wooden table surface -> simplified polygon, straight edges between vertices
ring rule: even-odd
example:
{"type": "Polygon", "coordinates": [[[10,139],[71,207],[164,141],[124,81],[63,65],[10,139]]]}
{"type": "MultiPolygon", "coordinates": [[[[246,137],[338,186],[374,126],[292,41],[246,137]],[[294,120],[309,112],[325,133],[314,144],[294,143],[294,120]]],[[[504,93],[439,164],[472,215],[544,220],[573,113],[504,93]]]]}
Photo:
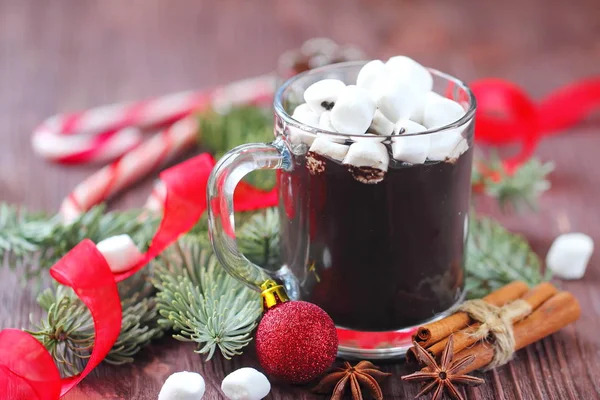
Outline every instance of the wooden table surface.
{"type": "MultiPolygon", "coordinates": [[[[299,1],[77,0],[46,2],[36,0],[0,0],[0,199],[34,208],[55,211],[64,195],[95,168],[91,167],[71,168],[49,164],[33,155],[29,137],[36,124],[51,114],[117,101],[136,99],[191,88],[204,88],[273,70],[279,54],[302,43],[307,38],[326,35],[342,43],[354,43],[378,58],[402,53],[467,80],[493,76],[513,80],[538,97],[562,85],[600,72],[600,3],[596,0],[557,1],[545,0],[414,1],[374,0],[299,1]]],[[[589,399],[600,398],[600,258],[595,254],[584,280],[563,283],[563,287],[576,293],[584,312],[576,324],[518,353],[510,364],[483,375],[488,384],[465,392],[470,399],[589,399]]],[[[542,256],[555,236],[564,231],[583,231],[600,241],[600,174],[596,164],[600,142],[598,117],[544,142],[537,151],[540,158],[556,162],[551,191],[544,196],[539,214],[500,215],[491,201],[478,204],[479,211],[499,216],[510,229],[524,233],[542,256]]],[[[207,386],[206,399],[220,399],[219,384],[226,374],[243,366],[258,366],[251,350],[230,362],[218,357],[207,363],[192,351],[195,346],[165,339],[144,350],[135,364],[118,367],[100,366],[64,399],[155,399],[164,380],[172,371],[195,370],[204,376],[207,386]]],[[[40,315],[32,288],[18,289],[16,275],[3,267],[0,271],[0,327],[28,327],[30,312],[36,320],[40,315]]],[[[395,375],[384,386],[385,398],[413,398],[418,388],[400,383],[398,378],[408,370],[399,363],[384,366],[395,375]]],[[[152,184],[150,178],[111,203],[120,208],[140,205],[152,184]]],[[[313,399],[306,389],[274,386],[270,399],[313,399]]]]}

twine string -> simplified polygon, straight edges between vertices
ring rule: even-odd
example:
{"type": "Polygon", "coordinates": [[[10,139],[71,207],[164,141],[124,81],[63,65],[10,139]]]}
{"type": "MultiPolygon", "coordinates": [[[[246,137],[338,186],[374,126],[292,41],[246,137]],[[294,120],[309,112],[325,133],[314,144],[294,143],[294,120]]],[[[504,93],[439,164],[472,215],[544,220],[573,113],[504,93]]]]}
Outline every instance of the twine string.
{"type": "Polygon", "coordinates": [[[493,337],[494,356],[491,362],[486,369],[492,369],[508,362],[513,356],[515,349],[515,340],[513,330],[513,320],[518,320],[524,318],[532,312],[532,307],[524,300],[518,299],[507,304],[501,307],[494,306],[480,299],[466,301],[458,310],[464,312],[482,325],[472,334],[478,340],[484,339],[489,336],[493,337]]]}

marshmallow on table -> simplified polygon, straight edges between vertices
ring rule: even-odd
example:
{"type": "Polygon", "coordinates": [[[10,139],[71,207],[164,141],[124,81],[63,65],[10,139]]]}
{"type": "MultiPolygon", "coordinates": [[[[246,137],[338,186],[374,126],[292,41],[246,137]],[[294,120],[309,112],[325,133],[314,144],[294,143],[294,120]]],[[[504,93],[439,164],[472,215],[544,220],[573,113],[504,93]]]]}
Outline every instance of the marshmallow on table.
{"type": "Polygon", "coordinates": [[[361,134],[366,132],[372,121],[376,109],[376,105],[368,91],[355,85],[349,85],[342,89],[331,112],[331,123],[337,132],[352,134],[361,134]]]}
{"type": "Polygon", "coordinates": [[[454,123],[464,116],[466,112],[460,104],[452,100],[440,96],[436,99],[433,99],[427,103],[423,111],[423,125],[429,129],[439,128],[454,123]]]}
{"type": "Polygon", "coordinates": [[[423,117],[424,110],[428,103],[436,101],[439,99],[443,99],[444,97],[435,92],[431,91],[430,90],[418,104],[412,112],[409,119],[424,126],[423,117]]]}
{"type": "Polygon", "coordinates": [[[357,86],[363,88],[372,93],[377,92],[381,83],[387,76],[387,70],[384,63],[380,60],[372,60],[363,66],[359,72],[357,78],[357,86]]]}
{"type": "Polygon", "coordinates": [[[142,257],[142,255],[130,236],[126,234],[122,234],[105,239],[99,242],[96,246],[97,248],[107,261],[111,271],[117,273],[126,271],[133,267],[142,257]]]}
{"type": "Polygon", "coordinates": [[[222,382],[221,388],[226,397],[231,400],[260,400],[267,396],[271,389],[270,383],[265,375],[253,368],[245,367],[246,368],[241,368],[227,375],[222,382]]]}
{"type": "Polygon", "coordinates": [[[396,125],[394,131],[397,135],[392,140],[392,152],[394,159],[407,162],[413,164],[421,164],[425,162],[428,156],[430,144],[430,139],[429,134],[419,135],[411,135],[403,136],[400,132],[407,134],[410,134],[427,131],[425,127],[413,121],[407,120],[400,120],[396,125]]]}
{"type": "Polygon", "coordinates": [[[193,372],[184,371],[175,373],[168,377],[163,386],[158,396],[158,400],[200,400],[203,396],[205,392],[205,382],[201,375],[193,372]]]}
{"type": "Polygon", "coordinates": [[[340,93],[346,86],[341,80],[333,79],[324,79],[314,83],[307,88],[304,93],[304,99],[309,107],[318,115],[325,111],[330,111],[333,107],[340,93]]]}
{"type": "Polygon", "coordinates": [[[384,144],[376,140],[362,140],[354,143],[350,146],[346,155],[342,163],[347,166],[352,173],[355,179],[363,183],[374,184],[382,181],[388,168],[389,162],[389,156],[387,148],[384,144]]]}
{"type": "Polygon", "coordinates": [[[394,76],[390,76],[381,87],[376,95],[377,99],[377,106],[380,112],[390,121],[395,122],[401,119],[408,119],[413,111],[421,100],[419,99],[426,94],[421,94],[414,90],[414,88],[406,82],[394,76]]]}
{"type": "Polygon", "coordinates": [[[404,56],[396,56],[389,58],[385,65],[389,73],[398,77],[406,83],[410,84],[416,92],[425,93],[431,91],[433,87],[433,78],[430,72],[420,64],[411,58],[404,56]]]}
{"type": "Polygon", "coordinates": [[[563,279],[579,279],[583,277],[594,248],[594,243],[590,236],[582,233],[567,233],[559,236],[554,240],[546,257],[546,263],[548,268],[553,271],[556,276],[563,279]]]}
{"type": "Polygon", "coordinates": [[[376,110],[371,123],[369,127],[368,131],[380,135],[391,135],[394,131],[394,123],[389,120],[382,114],[380,110],[376,110]]]}

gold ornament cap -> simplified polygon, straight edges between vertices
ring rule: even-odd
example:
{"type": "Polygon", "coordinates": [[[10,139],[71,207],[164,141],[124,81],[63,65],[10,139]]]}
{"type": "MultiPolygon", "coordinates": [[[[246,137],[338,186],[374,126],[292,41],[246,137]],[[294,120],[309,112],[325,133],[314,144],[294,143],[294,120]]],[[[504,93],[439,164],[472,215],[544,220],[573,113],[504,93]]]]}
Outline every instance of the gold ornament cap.
{"type": "Polygon", "coordinates": [[[260,286],[261,290],[262,304],[263,313],[264,312],[273,307],[279,304],[289,301],[289,298],[283,286],[270,279],[263,282],[260,286]]]}

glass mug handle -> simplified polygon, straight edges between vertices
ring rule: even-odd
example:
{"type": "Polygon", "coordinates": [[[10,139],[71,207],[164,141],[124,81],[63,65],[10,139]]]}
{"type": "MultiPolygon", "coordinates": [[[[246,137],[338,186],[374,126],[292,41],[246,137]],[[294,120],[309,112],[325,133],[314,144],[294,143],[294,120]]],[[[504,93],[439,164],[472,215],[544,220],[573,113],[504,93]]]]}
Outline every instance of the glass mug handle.
{"type": "Polygon", "coordinates": [[[241,145],[231,150],[222,157],[213,169],[208,181],[207,194],[207,200],[209,235],[215,255],[228,273],[255,290],[259,290],[260,285],[268,278],[273,278],[270,273],[256,265],[239,252],[236,241],[234,215],[234,206],[233,197],[236,186],[245,175],[255,170],[264,169],[272,170],[277,169],[290,170],[292,165],[290,152],[282,137],[269,144],[261,144],[257,143],[241,145]]]}

